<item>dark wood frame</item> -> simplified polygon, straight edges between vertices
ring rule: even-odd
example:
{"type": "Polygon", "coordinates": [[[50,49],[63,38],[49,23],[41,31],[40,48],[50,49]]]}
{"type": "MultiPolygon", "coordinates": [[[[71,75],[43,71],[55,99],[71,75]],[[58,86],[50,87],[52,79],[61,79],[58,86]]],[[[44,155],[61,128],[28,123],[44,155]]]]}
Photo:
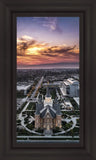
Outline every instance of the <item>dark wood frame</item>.
{"type": "MultiPolygon", "coordinates": [[[[64,11],[60,11],[60,10],[58,11],[40,11],[20,12],[16,12],[18,13],[13,12],[12,17],[12,28],[11,32],[12,36],[12,40],[11,43],[13,47],[12,53],[15,53],[12,56],[12,66],[13,70],[12,73],[14,73],[12,80],[13,83],[12,88],[13,88],[12,93],[13,97],[12,98],[12,107],[10,112],[13,112],[11,113],[12,117],[12,133],[13,137],[12,142],[12,147],[35,148],[41,147],[41,144],[24,143],[23,145],[19,143],[16,143],[16,125],[15,127],[16,122],[16,118],[13,117],[16,117],[16,85],[13,84],[16,84],[16,76],[17,72],[16,68],[16,24],[16,17],[20,16],[22,17],[27,16],[25,17],[32,16],[65,16],[71,16],[76,17],[76,16],[80,18],[79,25],[80,29],[79,33],[80,37],[80,49],[81,47],[80,54],[80,76],[82,77],[80,81],[80,87],[83,88],[84,88],[84,54],[83,55],[84,51],[83,43],[84,35],[84,21],[85,17],[83,12],[77,11],[79,12],[69,11],[70,12],[64,11]],[[12,109],[13,108],[15,109],[12,109]]],[[[80,142],[78,143],[73,143],[75,144],[69,143],[62,143],[62,144],[58,142],[58,147],[76,147],[83,147],[85,142],[84,141],[84,108],[85,108],[84,105],[83,97],[85,97],[84,93],[84,89],[83,91],[80,95],[81,98],[80,99],[81,102],[79,103],[81,104],[80,111],[80,130],[80,142]]],[[[48,144],[42,143],[42,147],[50,147],[50,144],[48,144]]],[[[56,141],[54,145],[54,142],[53,144],[51,143],[51,147],[57,148],[56,141]]],[[[51,142],[51,140],[49,141],[51,142]]]]}
{"type": "Polygon", "coordinates": [[[95,125],[96,117],[95,115],[96,111],[96,100],[95,96],[96,78],[95,70],[96,66],[96,30],[96,2],[93,0],[60,0],[61,1],[54,0],[50,0],[46,1],[42,0],[39,0],[39,2],[32,0],[33,1],[27,0],[14,0],[16,1],[8,0],[0,0],[0,40],[1,44],[0,49],[0,69],[1,73],[0,86],[1,91],[0,94],[0,119],[1,117],[0,124],[0,159],[3,160],[15,160],[19,159],[26,160],[30,160],[50,159],[54,160],[60,159],[73,160],[92,160],[96,159],[96,154],[95,150],[96,146],[96,139],[95,137],[96,133],[96,129],[95,125]],[[15,46],[16,39],[15,30],[16,32],[15,16],[22,13],[26,15],[30,14],[35,15],[49,15],[66,14],[70,13],[76,15],[76,14],[81,16],[81,30],[80,37],[81,35],[80,42],[81,46],[80,51],[80,85],[81,91],[80,89],[81,103],[81,119],[80,123],[82,128],[80,132],[81,140],[79,145],[73,144],[72,145],[59,143],[53,144],[52,143],[44,144],[37,143],[30,145],[31,144],[25,145],[17,145],[14,140],[16,126],[14,124],[15,120],[16,96],[16,65],[16,44],[15,46]]]}

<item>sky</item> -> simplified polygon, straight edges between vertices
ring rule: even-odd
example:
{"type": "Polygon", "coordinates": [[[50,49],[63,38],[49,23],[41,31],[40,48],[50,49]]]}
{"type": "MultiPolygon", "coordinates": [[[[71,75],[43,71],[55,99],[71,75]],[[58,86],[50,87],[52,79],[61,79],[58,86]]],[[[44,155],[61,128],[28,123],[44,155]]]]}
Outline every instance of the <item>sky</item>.
{"type": "Polygon", "coordinates": [[[73,67],[78,65],[79,63],[79,17],[17,17],[17,68],[33,68],[31,69],[37,68],[35,69],[42,68],[60,68],[73,66],[73,67]]]}

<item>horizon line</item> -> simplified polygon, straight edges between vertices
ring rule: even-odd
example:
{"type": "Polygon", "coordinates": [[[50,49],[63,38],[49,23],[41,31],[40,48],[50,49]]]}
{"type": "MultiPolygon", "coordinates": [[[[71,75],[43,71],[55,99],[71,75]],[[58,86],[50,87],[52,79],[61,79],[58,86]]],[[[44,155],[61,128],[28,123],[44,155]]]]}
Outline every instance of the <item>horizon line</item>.
{"type": "Polygon", "coordinates": [[[58,68],[17,68],[17,70],[21,69],[23,69],[21,70],[26,69],[39,70],[54,69],[79,69],[81,67],[77,66],[79,67],[70,67],[58,68]]]}

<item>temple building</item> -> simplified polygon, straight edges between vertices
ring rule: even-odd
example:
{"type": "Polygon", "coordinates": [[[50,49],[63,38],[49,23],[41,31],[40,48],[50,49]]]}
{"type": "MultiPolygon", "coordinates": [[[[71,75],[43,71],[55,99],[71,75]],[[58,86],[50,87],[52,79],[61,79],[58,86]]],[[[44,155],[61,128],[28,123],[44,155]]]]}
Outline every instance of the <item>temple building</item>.
{"type": "Polygon", "coordinates": [[[60,127],[62,127],[61,124],[61,115],[60,106],[56,98],[54,101],[51,97],[49,89],[49,87],[47,87],[45,98],[45,100],[42,100],[42,98],[39,99],[37,104],[36,105],[35,120],[35,127],[36,129],[40,128],[43,129],[45,134],[50,134],[48,135],[52,134],[52,129],[56,127],[62,128],[60,127]]]}

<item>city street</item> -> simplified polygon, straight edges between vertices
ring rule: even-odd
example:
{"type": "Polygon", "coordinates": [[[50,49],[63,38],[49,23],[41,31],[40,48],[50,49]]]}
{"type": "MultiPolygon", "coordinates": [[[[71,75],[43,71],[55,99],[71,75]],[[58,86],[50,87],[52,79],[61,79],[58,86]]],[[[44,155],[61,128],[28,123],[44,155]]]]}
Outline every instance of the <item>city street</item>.
{"type": "Polygon", "coordinates": [[[37,91],[41,85],[43,81],[44,77],[42,76],[35,88],[34,92],[32,93],[31,98],[32,100],[34,98],[37,91]]]}

